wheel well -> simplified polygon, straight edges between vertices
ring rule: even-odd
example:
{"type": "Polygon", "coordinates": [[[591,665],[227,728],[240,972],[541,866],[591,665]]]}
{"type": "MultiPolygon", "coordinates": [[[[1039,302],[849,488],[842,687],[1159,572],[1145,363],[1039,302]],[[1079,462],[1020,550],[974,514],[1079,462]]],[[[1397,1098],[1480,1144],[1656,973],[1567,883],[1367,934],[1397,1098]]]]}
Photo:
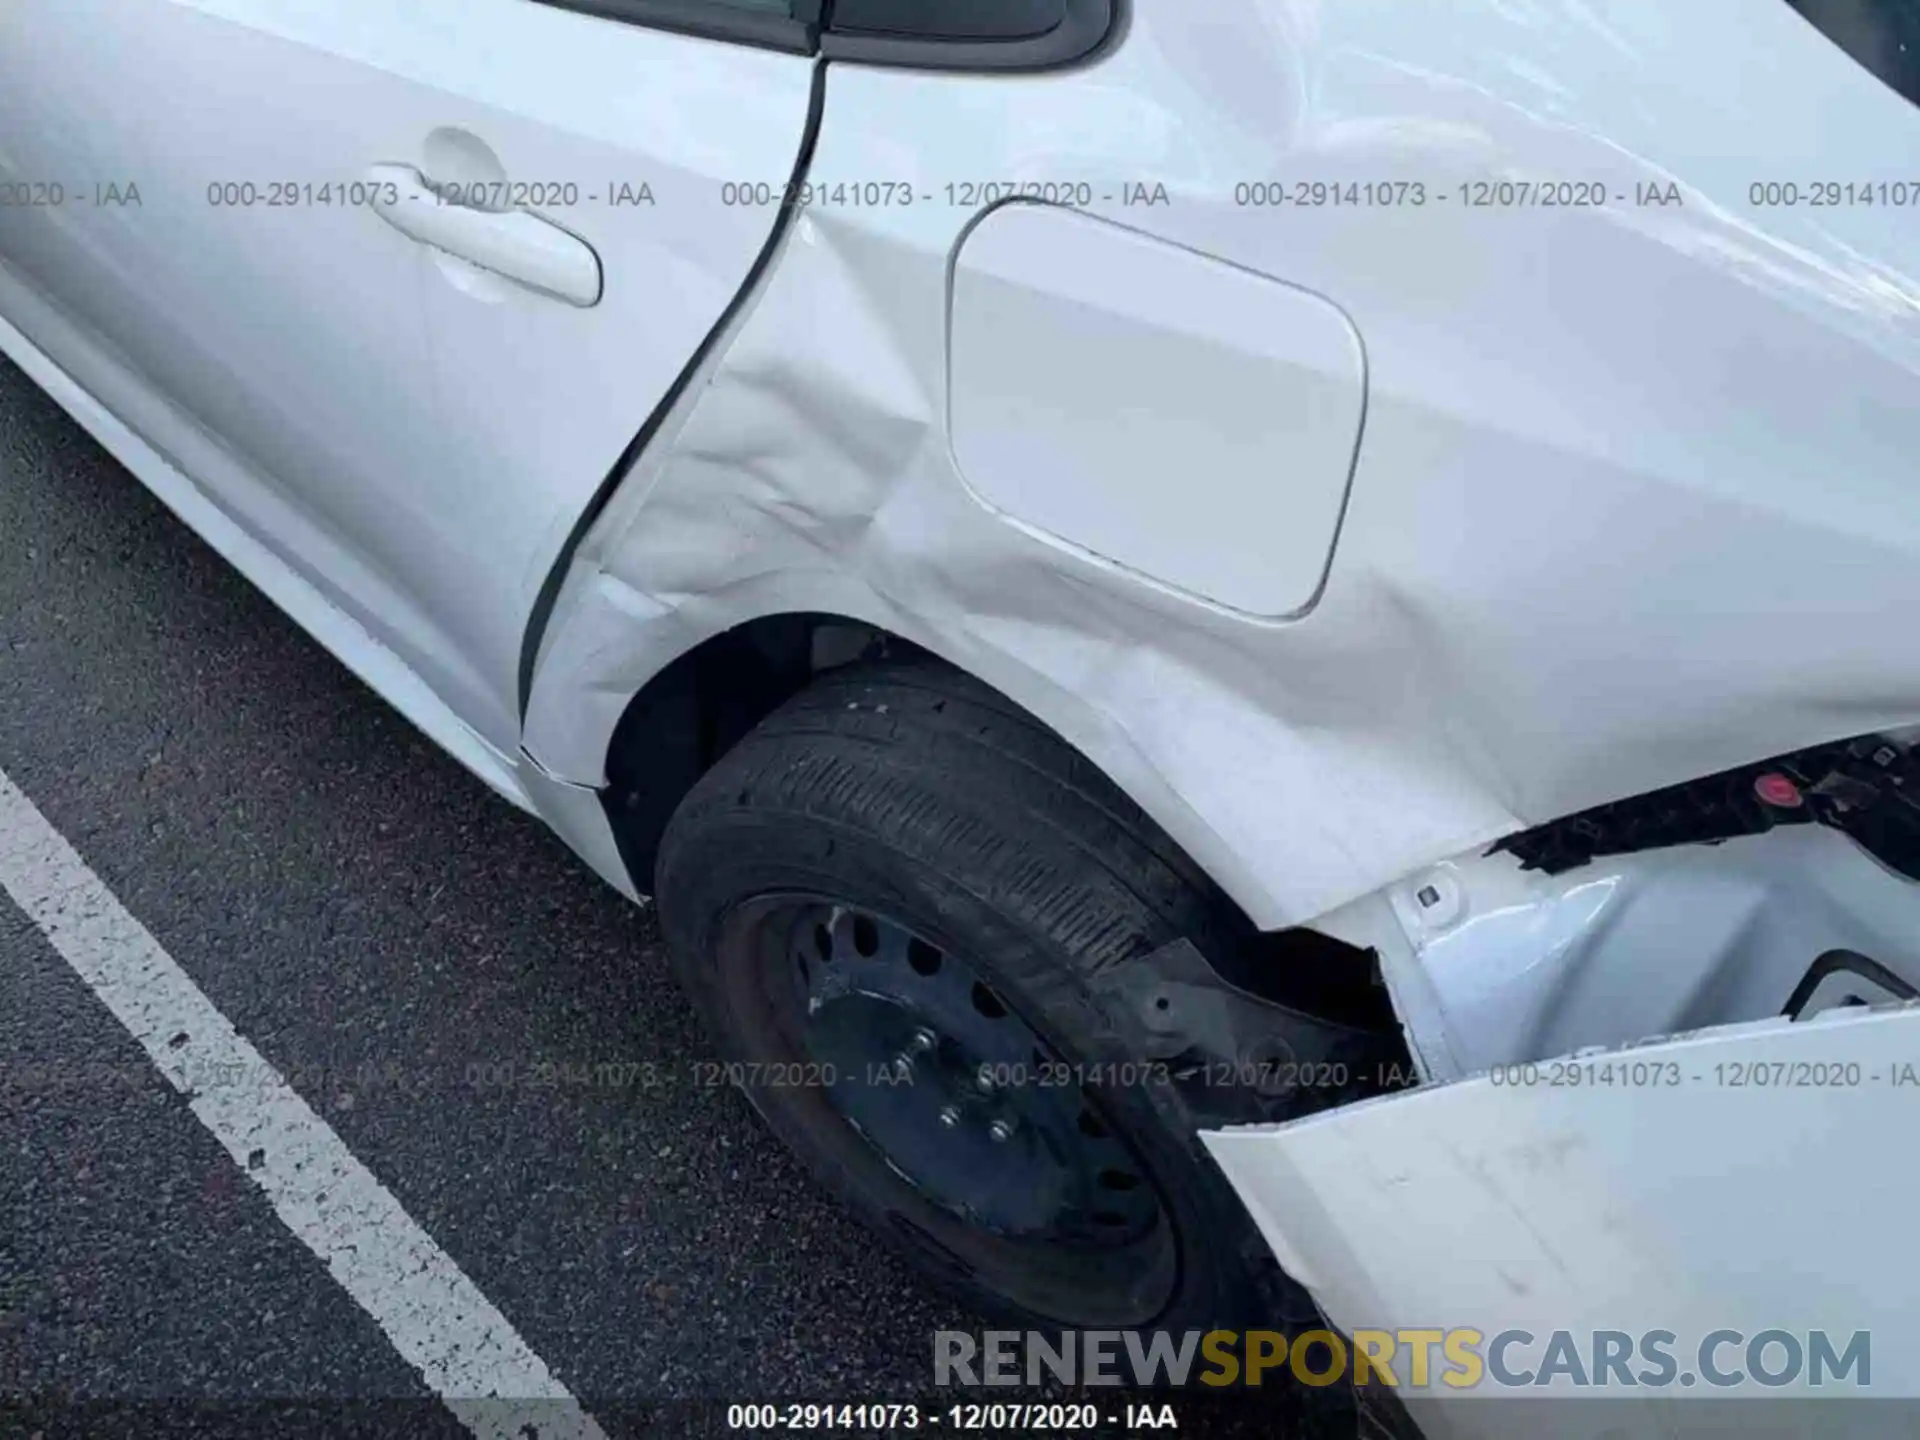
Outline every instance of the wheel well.
{"type": "Polygon", "coordinates": [[[624,863],[640,892],[650,893],[659,841],[674,810],[703,773],[763,719],[800,690],[821,670],[868,656],[913,649],[904,642],[869,625],[824,613],[790,613],[761,617],[707,638],[661,669],[626,706],[610,740],[605,769],[608,785],[601,795],[624,863]]]}
{"type": "MultiPolygon", "coordinates": [[[[658,848],[670,817],[701,776],[761,721],[807,685],[819,672],[862,659],[918,657],[946,665],[924,648],[873,625],[832,614],[803,611],[761,617],[709,637],[662,668],[628,704],[610,740],[602,800],[623,861],[638,891],[651,893],[658,848]]],[[[1209,880],[1215,902],[1223,908],[1227,931],[1238,937],[1234,955],[1213,957],[1227,979],[1254,993],[1325,1018],[1395,1028],[1392,1007],[1378,981],[1373,953],[1305,928],[1262,934],[1234,901],[1209,880]]]]}

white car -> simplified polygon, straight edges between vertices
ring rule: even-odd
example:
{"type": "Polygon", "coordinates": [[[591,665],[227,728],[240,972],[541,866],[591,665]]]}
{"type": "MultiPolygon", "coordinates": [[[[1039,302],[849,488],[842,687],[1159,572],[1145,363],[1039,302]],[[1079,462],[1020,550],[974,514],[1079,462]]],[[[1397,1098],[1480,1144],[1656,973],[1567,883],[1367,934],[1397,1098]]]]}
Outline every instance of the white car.
{"type": "MultiPolygon", "coordinates": [[[[0,346],[177,513],[423,730],[630,896],[653,895],[685,982],[766,1121],[886,1240],[987,1310],[1032,1324],[1181,1329],[1312,1313],[1360,1324],[1414,1280],[1367,1255],[1428,1246],[1418,1304],[1539,1296],[1510,1217],[1419,1219],[1420,1159],[1303,1141],[1488,1092],[1474,1074],[1709,1026],[1734,1060],[1813,1011],[1911,998],[1920,976],[1920,190],[1920,18],[1905,0],[1340,0],[14,0],[0,11],[0,346]],[[1407,1199],[1390,1242],[1346,1186],[1407,1199]]],[[[1749,1139],[1675,1103],[1613,1128],[1560,1111],[1594,1168],[1535,1167],[1540,1272],[1561,1303],[1626,1272],[1550,1235],[1576,1197],[1621,1176],[1679,1206],[1613,1227],[1649,1254],[1679,1225],[1703,1286],[1822,1203],[1787,1163],[1744,1172],[1772,1198],[1731,1228],[1689,1211],[1749,1139]]],[[[1860,1183],[1827,1247],[1872,1291],[1874,1206],[1906,1225],[1862,1102],[1808,1120],[1860,1183]]]]}

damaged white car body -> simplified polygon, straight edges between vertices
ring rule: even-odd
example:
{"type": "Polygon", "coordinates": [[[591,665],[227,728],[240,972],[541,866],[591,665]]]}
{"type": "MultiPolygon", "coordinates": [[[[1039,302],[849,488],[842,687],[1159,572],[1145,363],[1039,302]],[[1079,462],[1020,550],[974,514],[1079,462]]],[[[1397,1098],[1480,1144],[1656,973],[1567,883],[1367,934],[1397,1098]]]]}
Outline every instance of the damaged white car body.
{"type": "MultiPolygon", "coordinates": [[[[1837,167],[1890,174],[1920,135],[1912,107],[1814,37],[1788,7],[1541,6],[1537,26],[1503,7],[1452,7],[1429,25],[1397,5],[1259,6],[1208,17],[1208,42],[1247,59],[1212,76],[1215,126],[1190,134],[1147,104],[1183,57],[1151,4],[1106,65],[1010,102],[991,80],[926,90],[887,74],[834,77],[815,173],[883,173],[899,163],[898,133],[952,139],[910,176],[1021,165],[1031,135],[1072,111],[1121,155],[1151,154],[1179,205],[1101,214],[1131,236],[1007,211],[972,232],[909,212],[801,214],[779,268],[656,471],[618,499],[576,568],[541,673],[565,676],[529,714],[529,749],[587,780],[627,694],[702,636],[773,610],[823,610],[913,638],[996,684],[1093,756],[1265,927],[1307,924],[1375,951],[1425,1080],[1779,1015],[1822,955],[1870,956],[1883,974],[1840,966],[1796,1008],[1907,999],[1920,979],[1920,883],[1832,829],[1727,830],[1547,875],[1486,844],[1605,803],[1857,734],[1912,777],[1899,729],[1920,714],[1920,643],[1898,619],[1920,600],[1916,248],[1897,211],[1759,211],[1744,201],[1752,178],[1837,167]],[[1297,402],[1330,429],[1350,423],[1337,381],[1365,377],[1349,494],[1342,451],[1312,428],[1261,453],[1270,479],[1219,490],[1137,432],[1153,398],[1104,390],[1103,325],[1051,354],[1005,291],[1082,277],[1115,326],[1163,327],[1142,234],[1215,256],[1337,302],[1351,340],[1297,301],[1288,357],[1325,390],[1297,402]],[[1597,174],[1612,194],[1681,185],[1684,204],[1578,214],[1297,212],[1283,228],[1228,206],[1224,136],[1284,151],[1275,173],[1597,174]],[[1054,406],[1089,424],[1082,453],[1032,428],[1054,406]],[[1754,74],[1795,76],[1756,105],[1754,74]],[[1007,462],[976,480],[971,455],[1007,462]],[[995,408],[1012,376],[1022,405],[995,408]]],[[[1232,1130],[1212,1145],[1288,1265],[1346,1327],[1436,1315],[1571,1330],[1630,1295],[1646,1329],[1709,1311],[1759,1329],[1801,1306],[1795,1289],[1746,1292],[1731,1280],[1791,1235],[1862,1221],[1877,1187],[1870,1139],[1905,1100],[1800,1094],[1840,1174],[1754,1196],[1750,1096],[1680,1106],[1629,1094],[1581,1102],[1641,1107],[1636,1125],[1599,1126],[1572,1104],[1490,1124],[1496,1156],[1575,1132],[1590,1154],[1523,1195],[1544,1249],[1588,1256],[1574,1272],[1543,1261],[1499,1206],[1442,1167],[1380,1212],[1347,1204],[1392,1165],[1354,1170],[1393,1101],[1306,1123],[1291,1155],[1264,1131],[1232,1130]],[[1676,1142],[1691,1156],[1694,1208],[1596,1251],[1593,1214],[1568,1202],[1633,1171],[1672,1177],[1676,1142]],[[1563,1282],[1486,1306],[1478,1281],[1530,1262],[1563,1282]],[[1744,1198],[1783,1234],[1712,1224],[1744,1198]],[[1491,1220],[1463,1241],[1452,1230],[1477,1205],[1491,1220]]],[[[1851,1320],[1897,1336],[1908,1277],[1866,1244],[1828,1257],[1851,1320]]],[[[1772,1055],[1772,1027],[1728,1036],[1727,1057],[1772,1055]]],[[[1866,1054],[1839,1030],[1817,1038],[1822,1061],[1866,1054]]],[[[1264,297],[1220,297],[1237,320],[1264,297]]]]}
{"type": "MultiPolygon", "coordinates": [[[[1372,954],[1426,1086],[1581,1049],[1915,994],[1920,952],[1910,728],[1920,716],[1920,404],[1919,109],[1784,0],[1482,0],[1431,10],[1399,0],[1053,3],[1082,47],[1015,76],[970,40],[833,29],[862,8],[758,5],[801,27],[771,43],[657,28],[652,5],[426,0],[408,7],[120,0],[150,45],[186,54],[177,19],[310,78],[379,67],[418,86],[372,87],[366,161],[584,183],[597,165],[658,189],[645,215],[556,210],[605,276],[592,302],[407,243],[366,213],[310,217],[245,284],[268,296],[338,232],[348,273],[408,263],[402,294],[431,343],[340,386],[298,432],[375,410],[365,443],[329,438],[306,472],[248,474],[248,460],[290,453],[242,382],[211,415],[168,393],[166,350],[189,331],[114,217],[0,218],[0,342],[177,510],[490,785],[547,820],[613,885],[644,894],[667,818],[714,759],[703,663],[745,636],[768,660],[767,701],[734,695],[747,721],[880,639],[935,656],[1037,719],[1147,814],[1258,932],[1312,930],[1372,954]],[[142,305],[132,321],[89,313],[67,245],[142,305]],[[1913,191],[1902,203],[1788,199],[1828,182],[1913,191]],[[433,447],[377,407],[412,383],[433,447]],[[769,184],[776,204],[721,203],[730,182],[769,184]]],[[[1349,1327],[1411,1302],[1359,1262],[1361,1229],[1324,1221],[1342,1148],[1299,1139],[1435,1100],[1435,1091],[1209,1140],[1284,1263],[1349,1327]]],[[[0,111],[21,135],[88,64],[62,49],[82,5],[24,4],[0,26],[0,111]]],[[[1668,1163],[1682,1107],[1583,1133],[1620,1170],[1668,1163]]],[[[214,308],[191,349],[216,377],[282,343],[214,308]]],[[[1509,1257],[1497,1226],[1454,1248],[1449,1276],[1498,1273],[1509,1257]]],[[[167,243],[192,243],[195,219],[176,206],[167,243]]],[[[45,130],[22,152],[71,165],[45,130]]]]}

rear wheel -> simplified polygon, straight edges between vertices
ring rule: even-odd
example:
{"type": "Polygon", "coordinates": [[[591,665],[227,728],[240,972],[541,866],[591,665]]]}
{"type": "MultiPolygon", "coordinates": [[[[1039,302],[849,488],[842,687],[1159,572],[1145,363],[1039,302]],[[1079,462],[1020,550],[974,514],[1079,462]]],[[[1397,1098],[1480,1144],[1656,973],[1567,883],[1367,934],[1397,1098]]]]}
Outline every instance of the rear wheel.
{"type": "Polygon", "coordinates": [[[812,1172],[897,1249],[981,1310],[1029,1324],[1127,1329],[1235,1327],[1312,1314],[1302,1294],[1286,1283],[1196,1135],[1197,1123],[1164,1073],[1131,1053],[1099,975],[1185,935],[1204,950],[1225,942],[1231,913],[1161,831],[1066,745],[982,686],[930,661],[832,671],[764,722],[709,770],[676,812],[661,845],[655,893],[681,976],[757,1108],[812,1172]]]}

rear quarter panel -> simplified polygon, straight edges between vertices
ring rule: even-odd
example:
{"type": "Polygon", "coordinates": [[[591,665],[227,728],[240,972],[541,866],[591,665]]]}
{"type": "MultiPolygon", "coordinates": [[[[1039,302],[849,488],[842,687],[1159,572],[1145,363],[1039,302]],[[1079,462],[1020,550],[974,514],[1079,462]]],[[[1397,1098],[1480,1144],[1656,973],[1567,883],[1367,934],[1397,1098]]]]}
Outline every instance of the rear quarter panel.
{"type": "MultiPolygon", "coordinates": [[[[830,610],[891,628],[973,670],[1051,723],[1107,770],[1266,927],[1302,922],[1432,860],[1583,806],[1920,713],[1920,571],[1911,457],[1920,453],[1915,209],[1756,206],[1749,186],[1771,180],[1911,180],[1920,115],[1781,4],[1473,0],[1432,12],[1389,0],[1316,6],[1273,0],[1222,9],[1143,0],[1105,57],[1065,73],[1008,79],[832,66],[812,180],[822,187],[723,353],[585,544],[546,641],[527,721],[527,746],[559,775],[593,784],[625,701],[672,656],[723,627],[774,610],[830,610]],[[1237,614],[1011,524],[975,497],[948,433],[952,265],[987,181],[1080,185],[1087,214],[1320,295],[1347,315],[1365,348],[1365,413],[1350,497],[1322,595],[1294,619],[1237,614]],[[1418,182],[1426,204],[1252,204],[1248,183],[1418,182]],[[1593,184],[1604,204],[1475,206],[1459,187],[1507,179],[1593,184]],[[834,183],[886,182],[913,203],[834,203],[834,183]]],[[[1231,542],[1257,554],[1275,542],[1254,528],[1231,542]]]]}

